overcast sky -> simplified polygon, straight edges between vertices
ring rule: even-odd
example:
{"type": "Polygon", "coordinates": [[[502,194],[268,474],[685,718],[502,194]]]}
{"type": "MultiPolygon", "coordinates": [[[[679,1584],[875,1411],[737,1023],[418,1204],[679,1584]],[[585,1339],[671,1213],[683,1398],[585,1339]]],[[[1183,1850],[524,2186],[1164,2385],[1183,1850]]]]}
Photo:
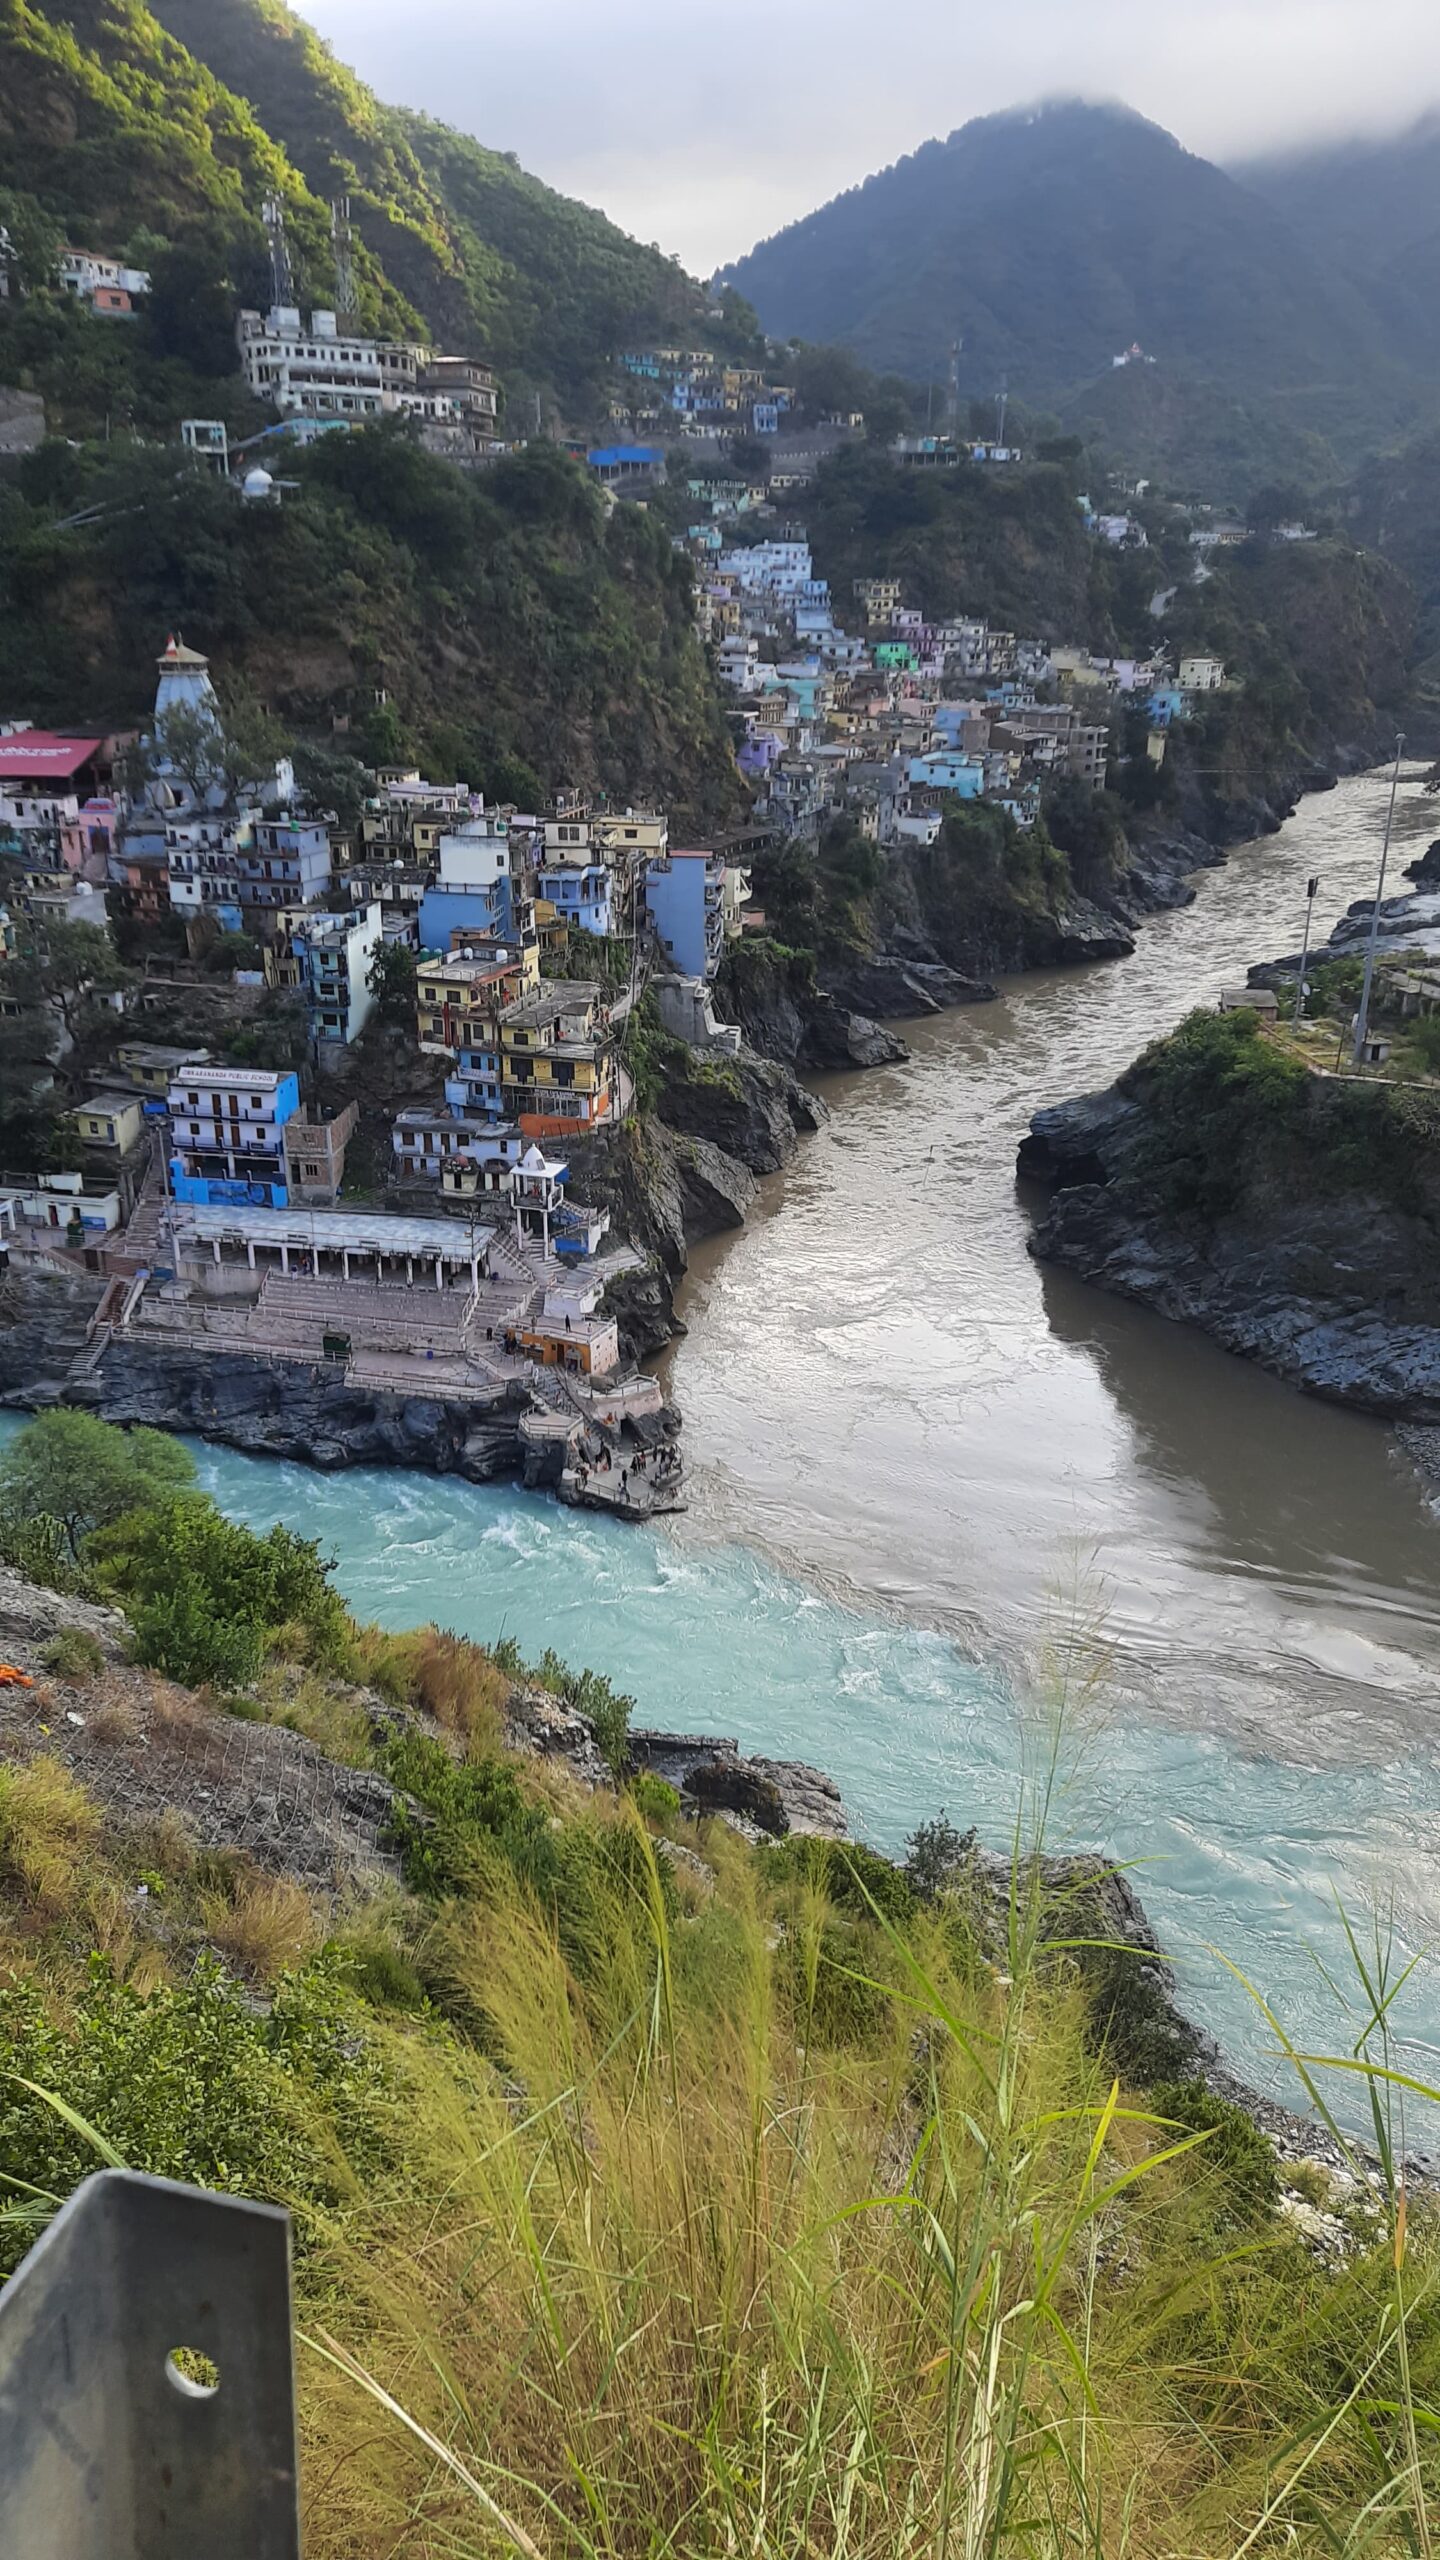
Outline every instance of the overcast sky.
{"type": "Polygon", "coordinates": [[[702,275],[865,175],[975,115],[1056,93],[1121,97],[1209,157],[1226,158],[1312,134],[1396,126],[1440,99],[1440,13],[1434,0],[1224,0],[1166,9],[1146,0],[913,0],[895,16],[871,0],[732,0],[697,12],[674,0],[533,0],[295,0],[302,12],[385,100],[424,109],[517,156],[537,176],[602,208],[640,239],[656,241],[702,275]]]}

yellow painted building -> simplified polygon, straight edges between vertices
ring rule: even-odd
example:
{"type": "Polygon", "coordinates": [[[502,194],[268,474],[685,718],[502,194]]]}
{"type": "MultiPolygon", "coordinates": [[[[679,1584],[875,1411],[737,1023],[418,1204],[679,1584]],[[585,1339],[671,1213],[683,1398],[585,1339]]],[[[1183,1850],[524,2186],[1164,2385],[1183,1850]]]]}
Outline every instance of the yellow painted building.
{"type": "Polygon", "coordinates": [[[89,1098],[70,1114],[83,1145],[122,1156],[141,1143],[144,1124],[143,1107],[139,1097],[131,1095],[105,1094],[89,1098]]]}

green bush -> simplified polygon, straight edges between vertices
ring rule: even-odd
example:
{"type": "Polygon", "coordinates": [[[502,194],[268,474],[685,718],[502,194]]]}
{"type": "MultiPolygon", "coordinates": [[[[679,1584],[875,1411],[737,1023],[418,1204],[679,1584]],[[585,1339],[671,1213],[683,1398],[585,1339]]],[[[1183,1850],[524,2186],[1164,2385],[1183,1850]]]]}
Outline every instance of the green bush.
{"type": "Polygon", "coordinates": [[[1204,2132],[1210,2137],[1194,2157],[1200,2171],[1216,2174],[1223,2188],[1225,2217],[1244,2224],[1261,2219],[1272,2210],[1280,2190],[1276,2156],[1268,2140],[1242,2108],[1212,2092],[1202,2079],[1193,2078],[1156,2083],[1149,2095],[1155,2114],[1191,2132],[1204,2132]]]}
{"type": "Polygon", "coordinates": [[[75,1682],[86,1682],[98,1676],[105,1664],[104,1651],[96,1637],[84,1629],[68,1628],[60,1632],[43,1647],[40,1658],[45,1668],[61,1678],[75,1682]]]}
{"type": "Polygon", "coordinates": [[[237,1687],[255,1676],[267,1640],[284,1627],[301,1631],[312,1659],[321,1663],[345,1660],[350,1648],[349,1618],[329,1579],[334,1564],[321,1558],[317,1544],[278,1524],[263,1536],[225,1517],[206,1496],[189,1495],[127,1513],[93,1534],[85,1552],[103,1588],[126,1608],[136,1631],[138,1658],[187,1683],[237,1687]]]}
{"type": "Polygon", "coordinates": [[[681,1800],[678,1791],[670,1784],[647,1769],[636,1773],[628,1782],[628,1790],[639,1811],[646,1820],[662,1825],[672,1821],[679,1815],[681,1800]]]}
{"type": "MultiPolygon", "coordinates": [[[[268,2017],[258,2014],[215,1957],[206,1952],[183,1984],[165,1983],[146,1998],[116,1979],[104,1958],[92,1957],[84,1991],[62,2024],[51,2017],[33,1985],[0,1988],[0,2178],[11,2195],[32,2187],[58,2201],[97,2166],[94,2150],[43,2100],[18,2085],[26,2079],[63,2100],[115,2148],[129,2167],[217,2190],[292,2202],[334,2195],[338,2155],[315,2135],[317,2103],[329,2131],[339,2127],[352,2162],[375,2167],[384,2158],[384,2073],[363,2031],[363,2017],[335,1964],[324,1957],[283,1980],[268,2017]]],[[[13,2266],[34,2232],[22,2222],[0,2233],[0,2265],[13,2266]]]]}
{"type": "Polygon", "coordinates": [[[69,1597],[97,1597],[95,1578],[77,1562],[64,1524],[46,1512],[27,1517],[0,1512],[0,1561],[36,1584],[69,1597]]]}
{"type": "Polygon", "coordinates": [[[224,1691],[238,1690],[256,1678],[263,1658],[262,1629],[252,1620],[220,1616],[206,1594],[191,1583],[181,1583],[171,1593],[158,1595],[132,1608],[134,1660],[192,1688],[208,1685],[224,1691]]]}

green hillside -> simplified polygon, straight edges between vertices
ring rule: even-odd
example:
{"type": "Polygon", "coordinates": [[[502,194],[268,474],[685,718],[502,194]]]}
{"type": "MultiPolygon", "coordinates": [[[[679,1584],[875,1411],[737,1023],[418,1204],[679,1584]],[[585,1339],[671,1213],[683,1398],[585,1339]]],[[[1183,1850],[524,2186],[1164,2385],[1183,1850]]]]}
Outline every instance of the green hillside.
{"type": "Polygon", "coordinates": [[[701,288],[659,252],[634,242],[603,216],[548,189],[505,156],[464,135],[383,105],[280,0],[157,0],[155,15],[226,87],[244,98],[318,195],[348,189],[358,232],[390,276],[449,344],[482,350],[506,371],[573,396],[591,388],[615,346],[658,333],[703,331],[707,308],[701,288]]]}
{"type": "Polygon", "coordinates": [[[269,292],[258,209],[267,191],[283,196],[301,296],[323,303],[335,294],[328,201],[341,190],[351,196],[362,307],[370,324],[430,332],[453,348],[489,355],[520,399],[536,391],[582,417],[593,409],[615,347],[655,333],[718,334],[704,292],[673,263],[467,137],[383,106],[279,0],[164,0],[153,11],[138,0],[0,0],[0,188],[20,193],[82,242],[114,251],[135,243],[149,264],[162,240],[200,252],[235,294],[261,301],[269,292]]]}
{"type": "Polygon", "coordinates": [[[1170,134],[1123,108],[1063,102],[978,119],[883,170],[758,246],[727,272],[772,332],[843,343],[876,369],[893,369],[918,383],[943,382],[958,337],[962,394],[992,395],[1001,379],[1029,407],[1059,407],[1087,430],[1105,428],[1128,459],[1224,495],[1227,473],[1250,485],[1274,471],[1276,450],[1324,439],[1314,456],[1322,471],[1338,452],[1354,460],[1377,434],[1397,433],[1440,408],[1436,363],[1393,296],[1327,253],[1310,226],[1179,145],[1170,134]],[[1115,375],[1113,358],[1137,340],[1156,366],[1130,369],[1115,375]]]}
{"type": "Polygon", "coordinates": [[[0,491],[0,702],[39,723],[138,722],[153,701],[155,651],[176,624],[214,659],[222,683],[245,682],[294,732],[328,744],[336,716],[354,718],[353,743],[385,762],[414,755],[428,768],[521,799],[567,780],[617,796],[654,793],[690,824],[734,814],[739,788],[712,682],[691,622],[689,575],[654,518],[630,507],[609,515],[583,473],[550,446],[535,448],[477,476],[430,457],[387,427],[325,441],[289,464],[295,480],[280,506],[248,507],[230,483],[178,464],[175,452],[122,448],[61,457],[53,445],[25,465],[20,491],[0,491]],[[93,522],[65,525],[80,507],[99,510],[93,522]]]}

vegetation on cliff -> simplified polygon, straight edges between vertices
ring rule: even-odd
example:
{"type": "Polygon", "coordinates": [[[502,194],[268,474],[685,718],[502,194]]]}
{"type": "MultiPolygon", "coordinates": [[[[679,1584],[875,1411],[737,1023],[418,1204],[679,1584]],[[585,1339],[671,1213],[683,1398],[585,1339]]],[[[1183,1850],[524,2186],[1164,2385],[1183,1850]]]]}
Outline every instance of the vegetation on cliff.
{"type": "Polygon", "coordinates": [[[689,572],[643,510],[606,508],[580,469],[551,447],[533,448],[478,476],[424,454],[397,428],[382,426],[325,441],[293,461],[296,485],[280,507],[248,507],[231,485],[164,452],[42,449],[0,499],[0,690],[11,712],[45,722],[132,725],[149,711],[157,646],[176,625],[295,729],[328,739],[333,714],[353,715],[359,744],[382,762],[417,754],[429,769],[511,798],[565,781],[617,796],[653,794],[685,824],[732,814],[740,791],[712,682],[691,623],[689,572]],[[80,526],[64,521],[83,507],[96,513],[80,526]]]}
{"type": "Polygon", "coordinates": [[[1263,1030],[1254,1012],[1240,1009],[1223,1014],[1194,1012],[1176,1032],[1151,1045],[1120,1079],[1118,1090],[1143,1112],[1141,1135],[1119,1179],[1140,1204],[1210,1223],[1247,1205],[1262,1209],[1302,1199],[1357,1198],[1423,1224],[1440,1245],[1440,1096],[1402,1085],[1320,1077],[1263,1030]]]}
{"type": "MultiPolygon", "coordinates": [[[[716,1821],[689,1822],[663,1788],[588,1792],[558,1763],[508,1755],[499,1728],[517,1668],[513,1649],[347,1629],[353,1659],[327,1668],[298,1629],[272,1629],[257,1676],[232,1704],[292,1727],[267,1738],[319,1795],[326,1766],[303,1736],[386,1773],[406,1880],[358,1870],[343,1896],[214,1836],[210,1797],[166,1805],[156,1773],[224,1762],[225,1711],[126,1662],[112,1625],[70,1601],[73,1628],[28,1653],[37,1682],[0,1706],[0,2169],[7,2264],[98,2157],[288,2203],[296,2220],[306,2550],[318,2560],[372,2560],[405,2549],[605,2555],[943,2547],[1100,2555],[1249,2550],[1276,2540],[1398,2555],[1428,2529],[1438,2487],[1431,2412],[1440,2388],[1433,2219],[1396,2158],[1382,2014],[1395,1987],[1357,1945],[1360,2063],[1374,2058],[1380,2189],[1295,2170],[1281,2211],[1274,2156],[1243,2116],[1186,2074],[1183,2041],[1158,2031],[1153,1963],[1123,1952],[1104,1882],[1065,1883],[1029,1856],[1055,1776],[1040,1768],[1007,1886],[943,1817],[922,1827],[901,1870],[860,1849],[794,1838],[755,1850],[716,1821]],[[1328,2256],[1300,2235],[1323,2204],[1328,2256]]],[[[12,1581],[8,1625],[29,1623],[12,1581]]]]}

